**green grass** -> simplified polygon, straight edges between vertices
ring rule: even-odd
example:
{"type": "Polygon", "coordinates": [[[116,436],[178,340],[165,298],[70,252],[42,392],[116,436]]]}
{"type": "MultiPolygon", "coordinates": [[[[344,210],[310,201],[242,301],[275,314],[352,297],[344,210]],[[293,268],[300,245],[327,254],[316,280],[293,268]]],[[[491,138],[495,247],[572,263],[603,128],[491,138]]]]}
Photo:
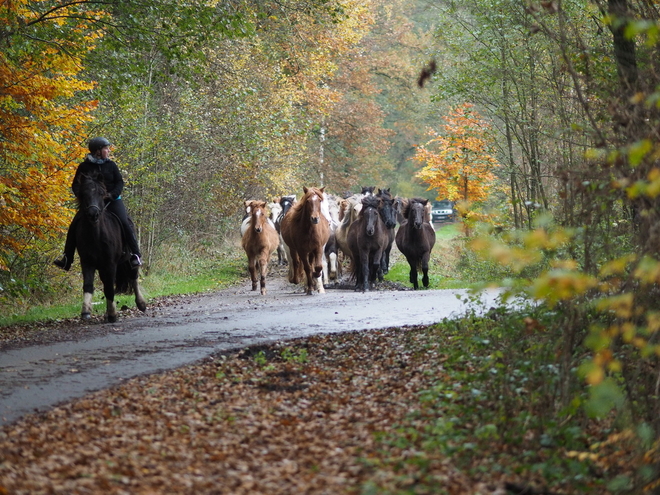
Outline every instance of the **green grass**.
{"type": "MultiPolygon", "coordinates": [[[[460,273],[456,268],[459,259],[461,246],[460,239],[462,233],[460,223],[452,223],[448,224],[435,224],[436,234],[436,242],[431,256],[429,272],[429,289],[456,289],[477,287],[477,283],[463,280],[460,273]]],[[[399,256],[398,260],[392,265],[385,279],[392,282],[397,282],[412,287],[409,278],[410,268],[404,256],[399,256]]],[[[424,289],[421,283],[421,272],[418,276],[420,289],[424,289]]]]}
{"type": "MultiPolygon", "coordinates": [[[[164,259],[170,260],[170,265],[155,267],[145,276],[141,277],[140,283],[143,294],[148,303],[156,298],[164,296],[202,293],[227,288],[243,280],[246,275],[245,261],[239,251],[209,259],[193,257],[179,253],[172,253],[164,259]],[[185,260],[185,263],[177,263],[173,260],[185,260]]],[[[26,299],[15,299],[12,305],[7,305],[0,319],[0,327],[11,325],[53,321],[75,317],[80,313],[82,301],[81,289],[82,283],[80,275],[75,269],[63,276],[61,294],[55,296],[51,303],[34,304],[26,299]]],[[[105,313],[105,300],[100,289],[101,284],[97,277],[93,301],[94,312],[100,314],[105,313]]],[[[125,305],[132,309],[135,305],[133,295],[118,295],[116,299],[118,309],[125,305]]]]}

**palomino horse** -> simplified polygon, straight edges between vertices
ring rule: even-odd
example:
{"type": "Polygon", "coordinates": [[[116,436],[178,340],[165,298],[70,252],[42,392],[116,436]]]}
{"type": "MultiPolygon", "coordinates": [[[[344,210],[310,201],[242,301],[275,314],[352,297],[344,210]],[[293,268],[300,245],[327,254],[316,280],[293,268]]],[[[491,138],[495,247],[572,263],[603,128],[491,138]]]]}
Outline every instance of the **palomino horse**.
{"type": "Polygon", "coordinates": [[[426,219],[425,208],[429,200],[418,198],[414,198],[409,200],[402,213],[405,219],[396,234],[396,246],[406,258],[410,266],[410,281],[416,291],[418,287],[418,269],[423,273],[422,281],[425,288],[429,286],[428,272],[430,255],[436,239],[435,231],[426,219]]]}
{"type": "Polygon", "coordinates": [[[243,235],[241,244],[247,255],[248,259],[248,267],[252,282],[252,291],[257,290],[257,279],[259,278],[261,295],[266,295],[266,278],[269,262],[271,255],[277,248],[279,244],[279,236],[274,226],[271,222],[266,211],[266,203],[263,201],[256,201],[252,200],[249,205],[250,211],[250,220],[248,228],[243,235]]]}
{"type": "Polygon", "coordinates": [[[75,226],[76,245],[82,269],[83,281],[83,302],[81,314],[82,319],[91,319],[95,272],[98,271],[106,301],[106,321],[113,323],[118,319],[114,294],[133,291],[137,308],[144,312],[146,308],[146,302],[141,293],[138,281],[139,268],[129,265],[130,252],[124,244],[122,227],[118,218],[106,210],[107,201],[111,200],[106,190],[102,176],[94,177],[82,175],[80,179],[80,187],[78,195],[79,209],[79,218],[75,226]]]}
{"type": "Polygon", "coordinates": [[[289,282],[297,284],[302,281],[303,270],[307,280],[307,294],[312,294],[316,288],[321,294],[325,292],[322,281],[322,261],[324,247],[329,237],[329,223],[321,211],[321,203],[324,198],[324,188],[304,187],[304,195],[300,201],[293,206],[281,221],[281,235],[289,250],[290,255],[289,264],[289,282]]]}
{"type": "Polygon", "coordinates": [[[356,280],[356,290],[368,291],[377,278],[382,281],[383,277],[382,268],[382,260],[384,251],[388,244],[389,240],[388,230],[380,216],[379,209],[381,201],[377,196],[367,195],[362,200],[363,207],[360,212],[356,221],[351,224],[348,234],[348,243],[352,252],[352,273],[356,280]]]}

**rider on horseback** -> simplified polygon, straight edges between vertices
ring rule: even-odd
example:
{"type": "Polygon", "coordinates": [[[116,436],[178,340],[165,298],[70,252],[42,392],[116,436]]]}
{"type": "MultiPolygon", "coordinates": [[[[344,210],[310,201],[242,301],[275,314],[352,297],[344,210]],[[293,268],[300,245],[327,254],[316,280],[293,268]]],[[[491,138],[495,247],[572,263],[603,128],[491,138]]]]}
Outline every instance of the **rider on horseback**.
{"type": "MultiPolygon", "coordinates": [[[[124,182],[122,176],[116,163],[109,159],[111,143],[105,137],[97,137],[89,140],[88,147],[90,152],[79,166],[73,179],[72,188],[74,195],[78,196],[79,188],[79,179],[82,174],[93,176],[101,174],[110,199],[106,209],[115,214],[121,223],[125,234],[125,239],[131,253],[130,262],[132,267],[138,267],[142,265],[139,246],[134,231],[121,198],[124,182]]],[[[75,230],[75,222],[79,219],[80,211],[74,217],[68,231],[63,256],[53,262],[56,266],[68,271],[73,261],[76,247],[75,230]]]]}

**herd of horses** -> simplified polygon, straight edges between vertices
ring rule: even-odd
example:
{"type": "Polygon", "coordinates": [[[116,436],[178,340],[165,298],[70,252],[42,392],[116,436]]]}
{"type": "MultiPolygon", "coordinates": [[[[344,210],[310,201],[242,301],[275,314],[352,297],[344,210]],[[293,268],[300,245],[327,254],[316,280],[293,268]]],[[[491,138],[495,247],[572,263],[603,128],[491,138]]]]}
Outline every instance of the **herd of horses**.
{"type": "Polygon", "coordinates": [[[272,203],[255,200],[245,201],[246,213],[241,226],[241,242],[247,256],[253,291],[259,283],[261,294],[266,294],[266,278],[271,254],[278,251],[278,264],[288,264],[288,282],[295,284],[306,283],[306,294],[325,293],[324,285],[332,279],[338,280],[342,275],[340,255],[349,260],[351,277],[355,282],[355,290],[369,291],[388,274],[391,250],[394,243],[410,265],[410,282],[415,290],[419,288],[418,276],[421,271],[423,287],[429,287],[428,274],[430,255],[435,243],[435,232],[431,223],[430,205],[427,199],[393,197],[388,189],[377,189],[373,187],[363,187],[361,193],[342,198],[326,193],[324,188],[304,187],[302,198],[298,201],[295,195],[284,196],[272,203]]]}
{"type": "MultiPolygon", "coordinates": [[[[266,294],[266,278],[271,255],[277,251],[279,264],[288,264],[288,281],[296,285],[305,281],[307,294],[326,292],[324,286],[331,278],[338,280],[342,275],[341,254],[350,260],[350,271],[357,290],[368,291],[388,272],[390,252],[394,242],[410,264],[410,283],[418,290],[418,271],[422,272],[422,285],[429,287],[428,273],[430,254],[435,242],[435,233],[430,221],[430,206],[426,199],[392,197],[389,189],[363,188],[361,192],[342,199],[324,192],[324,188],[304,187],[302,199],[298,200],[295,195],[284,196],[274,203],[256,200],[246,201],[246,215],[241,226],[241,242],[247,256],[253,291],[259,284],[261,293],[266,294]]],[[[146,302],[141,293],[138,281],[139,268],[131,266],[120,221],[106,209],[109,198],[101,177],[85,177],[81,179],[78,201],[81,220],[76,222],[75,237],[83,275],[83,303],[81,315],[83,319],[91,318],[94,275],[98,271],[106,301],[106,318],[110,323],[117,320],[115,294],[133,292],[137,308],[146,311],[146,302]]]]}

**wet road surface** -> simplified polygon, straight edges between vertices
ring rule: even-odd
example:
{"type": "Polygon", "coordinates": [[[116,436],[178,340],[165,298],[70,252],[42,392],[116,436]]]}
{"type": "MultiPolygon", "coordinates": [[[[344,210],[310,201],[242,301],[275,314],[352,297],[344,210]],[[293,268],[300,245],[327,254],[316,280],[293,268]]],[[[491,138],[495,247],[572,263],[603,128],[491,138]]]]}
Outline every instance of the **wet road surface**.
{"type": "MultiPolygon", "coordinates": [[[[250,290],[250,284],[210,294],[190,297],[178,305],[162,308],[148,308],[146,314],[133,318],[121,319],[115,324],[90,323],[89,336],[67,341],[0,351],[0,426],[12,423],[25,414],[43,410],[94,391],[110,387],[132,377],[164,371],[192,363],[218,352],[317,334],[430,324],[464,313],[468,308],[466,290],[374,291],[365,293],[328,288],[326,294],[305,295],[298,286],[289,285],[285,280],[270,279],[268,283],[268,294],[262,296],[250,290]]],[[[478,310],[494,306],[498,292],[493,290],[481,293],[478,310]]]]}

